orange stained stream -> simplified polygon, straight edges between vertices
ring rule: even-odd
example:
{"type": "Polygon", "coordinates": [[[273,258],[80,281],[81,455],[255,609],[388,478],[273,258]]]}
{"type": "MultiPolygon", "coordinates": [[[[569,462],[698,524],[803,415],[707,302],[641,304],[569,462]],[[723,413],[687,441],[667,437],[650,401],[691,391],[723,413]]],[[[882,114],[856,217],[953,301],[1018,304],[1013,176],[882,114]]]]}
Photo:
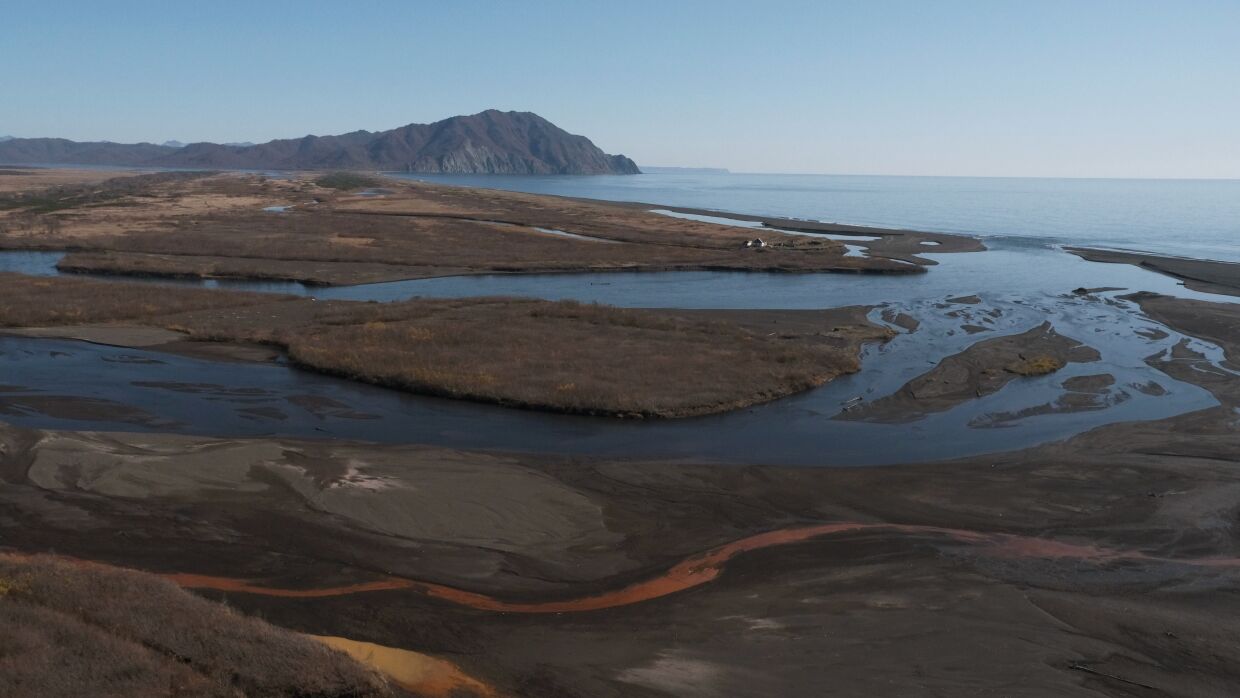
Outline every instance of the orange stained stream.
{"type": "Polygon", "coordinates": [[[416,652],[340,637],[308,635],[314,639],[347,654],[355,660],[386,675],[393,681],[419,696],[427,696],[432,698],[447,697],[466,692],[485,698],[494,698],[499,695],[494,688],[466,674],[452,662],[416,652]]]}
{"type": "MultiPolygon", "coordinates": [[[[954,543],[975,546],[984,554],[999,557],[1042,559],[1067,559],[1097,562],[1128,561],[1174,563],[1213,568],[1240,567],[1240,558],[1167,559],[1142,553],[1012,534],[988,533],[931,526],[852,522],[838,522],[777,530],[754,535],[687,558],[656,577],[608,592],[563,600],[536,602],[511,602],[449,586],[396,577],[349,585],[304,589],[273,587],[234,578],[183,573],[167,573],[159,575],[185,588],[206,589],[288,598],[320,598],[388,590],[415,590],[438,599],[479,610],[514,613],[558,613],[592,611],[624,606],[665,596],[708,583],[720,575],[729,559],[746,552],[800,542],[827,535],[855,532],[879,532],[938,537],[954,543]]],[[[494,688],[462,672],[456,664],[420,653],[337,637],[310,636],[378,670],[413,692],[437,698],[464,691],[486,698],[498,696],[494,688]]],[[[82,564],[105,566],[101,563],[66,558],[82,564]]],[[[13,557],[28,557],[19,553],[13,557]]]]}
{"type": "Polygon", "coordinates": [[[570,599],[535,602],[513,602],[449,586],[397,577],[350,585],[304,589],[291,589],[267,586],[234,578],[187,574],[168,574],[162,575],[186,588],[207,589],[289,598],[321,598],[384,590],[415,590],[432,597],[478,610],[513,613],[559,613],[594,611],[624,606],[666,596],[705,584],[717,578],[728,561],[741,553],[800,542],[827,535],[854,532],[891,532],[945,538],[952,542],[977,546],[993,556],[1046,559],[1073,559],[1097,562],[1110,562],[1122,560],[1176,563],[1207,567],[1238,567],[1240,562],[1238,558],[1211,558],[1178,560],[1151,556],[1137,551],[1120,551],[1087,544],[1078,544],[1011,534],[987,533],[930,526],[851,522],[839,522],[777,530],[754,535],[687,558],[660,575],[616,590],[570,599]]]}

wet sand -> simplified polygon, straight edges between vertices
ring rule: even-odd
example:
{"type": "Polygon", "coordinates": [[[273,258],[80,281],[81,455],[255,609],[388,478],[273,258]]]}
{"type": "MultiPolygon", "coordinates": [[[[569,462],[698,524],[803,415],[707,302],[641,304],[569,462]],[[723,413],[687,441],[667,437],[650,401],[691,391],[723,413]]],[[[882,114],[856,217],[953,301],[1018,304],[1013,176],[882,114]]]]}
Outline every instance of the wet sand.
{"type": "MultiPolygon", "coordinates": [[[[1023,333],[988,339],[972,344],[962,352],[945,358],[931,370],[910,381],[893,394],[865,404],[839,415],[837,419],[874,421],[892,423],[913,421],[930,413],[943,411],[977,398],[995,393],[1031,370],[1027,366],[1040,360],[1047,363],[1046,373],[1051,373],[1070,363],[1084,363],[1098,361],[1101,357],[1098,351],[1072,338],[1061,335],[1048,322],[1023,333]]],[[[981,302],[974,296],[963,302],[971,304],[981,302]]]]}
{"type": "MultiPolygon", "coordinates": [[[[849,695],[1003,690],[1012,695],[1124,695],[1135,681],[1174,696],[1228,695],[1239,678],[1240,638],[1216,620],[1238,610],[1227,590],[1238,580],[1230,513],[1240,509],[1239,444],[1230,409],[1220,407],[1153,423],[1114,425],[1037,449],[947,463],[852,470],[826,470],[586,460],[416,448],[268,440],[205,441],[194,438],[4,431],[0,539],[7,548],[56,551],[154,571],[294,629],[450,658],[460,671],[506,695],[622,696],[749,695],[818,696],[824,680],[849,695]],[[435,520],[400,524],[410,488],[427,501],[453,501],[435,520]],[[463,480],[454,475],[464,468],[482,468],[463,480]],[[507,477],[500,489],[477,487],[507,477]]],[[[1202,376],[1222,396],[1227,385],[1202,376]]]]}
{"type": "Polygon", "coordinates": [[[1137,266],[1183,280],[1188,288],[1203,292],[1240,296],[1240,264],[1216,261],[1172,257],[1143,253],[1089,248],[1067,247],[1067,251],[1090,261],[1105,263],[1128,264],[1137,266]]]}

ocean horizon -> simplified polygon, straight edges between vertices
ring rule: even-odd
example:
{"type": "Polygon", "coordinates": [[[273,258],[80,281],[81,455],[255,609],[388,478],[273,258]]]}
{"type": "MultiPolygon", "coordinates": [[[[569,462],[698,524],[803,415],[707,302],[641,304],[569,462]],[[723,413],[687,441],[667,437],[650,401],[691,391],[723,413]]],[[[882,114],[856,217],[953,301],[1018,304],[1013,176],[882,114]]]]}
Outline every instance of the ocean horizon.
{"type": "Polygon", "coordinates": [[[1240,262],[1240,179],[1132,179],[878,175],[828,175],[662,172],[653,174],[580,176],[451,175],[391,173],[396,177],[447,184],[614,201],[621,201],[857,225],[1019,239],[1035,245],[1076,245],[1133,250],[1165,255],[1240,262]]]}

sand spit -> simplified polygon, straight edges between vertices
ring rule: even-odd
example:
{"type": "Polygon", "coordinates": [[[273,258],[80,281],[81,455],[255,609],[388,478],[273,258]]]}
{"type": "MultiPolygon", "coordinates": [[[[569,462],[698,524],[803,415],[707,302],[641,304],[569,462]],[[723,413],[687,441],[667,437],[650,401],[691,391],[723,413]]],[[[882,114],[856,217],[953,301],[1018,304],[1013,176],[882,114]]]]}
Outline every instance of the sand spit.
{"type": "Polygon", "coordinates": [[[1024,376],[1052,373],[1069,363],[1098,361],[1100,355],[1098,351],[1071,338],[1060,335],[1049,322],[1022,333],[992,338],[974,343],[961,352],[945,358],[931,370],[910,381],[895,393],[841,414],[838,419],[873,421],[893,423],[911,421],[931,413],[944,411],[970,400],[997,392],[1009,383],[1024,376]]]}
{"type": "Polygon", "coordinates": [[[1185,286],[1196,291],[1236,296],[1240,296],[1240,264],[1235,263],[1165,256],[1144,253],[1090,248],[1066,247],[1066,251],[1090,261],[1108,263],[1131,264],[1183,280],[1185,286]]]}

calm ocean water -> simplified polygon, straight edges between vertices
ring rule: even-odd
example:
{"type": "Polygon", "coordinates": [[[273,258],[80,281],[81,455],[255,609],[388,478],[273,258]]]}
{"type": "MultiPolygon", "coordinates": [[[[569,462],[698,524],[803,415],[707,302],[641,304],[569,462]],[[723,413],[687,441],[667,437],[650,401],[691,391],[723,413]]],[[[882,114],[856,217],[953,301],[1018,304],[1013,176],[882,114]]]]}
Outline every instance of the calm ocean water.
{"type": "Polygon", "coordinates": [[[620,201],[629,201],[843,223],[1027,239],[1044,244],[1075,244],[1129,249],[1240,262],[1240,180],[1132,180],[737,174],[658,174],[629,176],[549,176],[396,175],[435,182],[620,201]]]}

